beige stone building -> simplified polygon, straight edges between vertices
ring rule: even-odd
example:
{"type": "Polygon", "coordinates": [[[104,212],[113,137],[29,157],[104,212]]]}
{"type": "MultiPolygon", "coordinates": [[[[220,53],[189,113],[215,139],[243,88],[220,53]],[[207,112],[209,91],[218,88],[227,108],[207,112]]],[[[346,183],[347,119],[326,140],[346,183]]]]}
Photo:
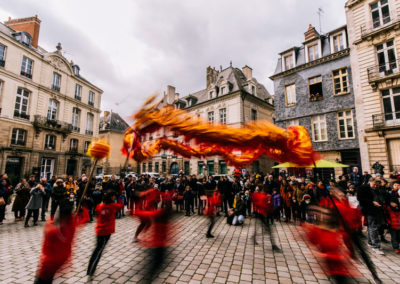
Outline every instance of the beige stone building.
{"type": "MultiPolygon", "coordinates": [[[[177,108],[184,109],[197,115],[207,121],[218,123],[223,123],[233,127],[239,127],[248,121],[255,120],[265,120],[273,122],[274,111],[273,102],[273,98],[262,84],[261,84],[253,77],[251,68],[246,66],[241,69],[230,66],[224,70],[208,67],[206,71],[206,87],[202,90],[195,92],[183,97],[176,93],[175,87],[169,86],[163,94],[163,104],[173,105],[177,108]]],[[[208,157],[201,160],[195,158],[191,159],[186,159],[174,154],[164,150],[161,154],[148,161],[138,164],[138,172],[156,172],[163,175],[172,174],[177,174],[181,170],[186,174],[206,175],[221,174],[231,174],[234,168],[227,165],[221,157],[208,157]]],[[[266,157],[262,157],[247,168],[250,172],[269,171],[274,161],[266,157]]],[[[179,140],[182,138],[174,137],[173,133],[158,132],[151,136],[147,135],[146,140],[150,142],[154,139],[164,136],[179,140]]]]}
{"type": "Polygon", "coordinates": [[[93,137],[98,137],[98,128],[102,90],[88,81],[81,75],[79,66],[70,62],[63,56],[61,44],[57,45],[56,51],[48,52],[38,45],[40,26],[40,20],[36,17],[17,19],[10,19],[4,23],[0,23],[0,128],[2,134],[0,138],[0,172],[7,172],[13,180],[34,173],[38,175],[47,177],[64,174],[78,175],[90,168],[90,159],[85,155],[86,149],[93,137]]]}
{"type": "Polygon", "coordinates": [[[400,1],[394,0],[349,0],[346,4],[346,12],[352,70],[359,139],[363,170],[371,171],[371,166],[377,160],[385,166],[385,173],[395,170],[400,170],[400,68],[399,64],[400,46],[400,1]]]}
{"type": "Polygon", "coordinates": [[[117,113],[108,111],[104,111],[104,116],[100,118],[99,135],[99,139],[107,141],[110,145],[111,149],[109,157],[100,162],[97,166],[96,173],[99,174],[115,174],[119,175],[122,169],[126,169],[129,171],[136,170],[136,162],[130,159],[126,162],[126,157],[121,154],[121,149],[123,145],[123,139],[124,133],[129,126],[121,116],[117,113]]]}

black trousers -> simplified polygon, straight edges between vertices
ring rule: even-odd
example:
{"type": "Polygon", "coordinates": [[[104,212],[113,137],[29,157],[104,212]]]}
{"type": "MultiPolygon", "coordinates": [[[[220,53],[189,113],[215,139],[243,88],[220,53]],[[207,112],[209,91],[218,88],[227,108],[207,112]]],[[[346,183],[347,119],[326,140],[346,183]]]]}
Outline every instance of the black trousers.
{"type": "Polygon", "coordinates": [[[25,221],[25,225],[27,225],[29,220],[32,216],[33,213],[33,223],[36,224],[38,220],[39,216],[39,209],[28,209],[28,213],[26,218],[25,221]]]}
{"type": "Polygon", "coordinates": [[[14,213],[15,218],[21,218],[25,216],[26,210],[27,209],[17,209],[19,210],[15,210],[14,213]]]}
{"type": "Polygon", "coordinates": [[[211,235],[211,232],[214,226],[215,222],[215,217],[213,216],[209,216],[210,223],[208,228],[207,235],[211,235]]]}
{"type": "Polygon", "coordinates": [[[59,206],[59,202],[56,200],[52,199],[51,206],[51,216],[54,216],[58,206],[59,206]]]}
{"type": "Polygon", "coordinates": [[[97,243],[95,248],[90,259],[87,272],[87,275],[93,276],[95,272],[97,266],[101,257],[103,251],[111,235],[107,235],[105,236],[97,236],[97,243]]]}
{"type": "Polygon", "coordinates": [[[5,205],[0,205],[0,222],[2,222],[4,220],[5,216],[6,205],[4,204],[5,205]]]}
{"type": "Polygon", "coordinates": [[[49,197],[44,197],[43,199],[41,211],[41,217],[43,221],[45,218],[45,213],[47,210],[49,201],[49,197]]]}

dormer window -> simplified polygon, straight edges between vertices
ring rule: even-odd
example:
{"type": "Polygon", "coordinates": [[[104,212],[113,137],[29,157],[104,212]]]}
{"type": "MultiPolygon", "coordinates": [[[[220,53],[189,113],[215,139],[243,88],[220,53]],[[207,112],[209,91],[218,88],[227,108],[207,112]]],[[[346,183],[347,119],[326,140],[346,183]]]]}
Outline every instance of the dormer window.
{"type": "Polygon", "coordinates": [[[213,99],[214,95],[214,91],[210,91],[209,94],[209,99],[213,99]]]}
{"type": "Polygon", "coordinates": [[[291,54],[284,56],[284,65],[285,71],[290,69],[294,67],[294,64],[293,55],[291,54]]]}
{"type": "Polygon", "coordinates": [[[225,95],[226,93],[226,87],[222,87],[221,90],[221,95],[225,95]]]}
{"type": "Polygon", "coordinates": [[[344,49],[345,48],[344,41],[343,33],[341,33],[336,35],[335,35],[332,37],[333,41],[333,52],[335,53],[340,51],[344,49]]]}
{"type": "Polygon", "coordinates": [[[256,89],[254,85],[252,85],[251,88],[251,93],[252,95],[256,95],[256,89]]]}
{"type": "Polygon", "coordinates": [[[28,33],[24,32],[18,32],[13,34],[16,40],[22,44],[28,47],[31,47],[31,44],[32,38],[28,33]]]}
{"type": "Polygon", "coordinates": [[[307,62],[310,62],[319,58],[320,58],[319,49],[319,45],[318,43],[314,43],[307,46],[307,52],[308,58],[307,62]]]}
{"type": "Polygon", "coordinates": [[[78,65],[74,65],[72,66],[74,74],[74,75],[79,76],[79,73],[80,69],[78,65]]]}

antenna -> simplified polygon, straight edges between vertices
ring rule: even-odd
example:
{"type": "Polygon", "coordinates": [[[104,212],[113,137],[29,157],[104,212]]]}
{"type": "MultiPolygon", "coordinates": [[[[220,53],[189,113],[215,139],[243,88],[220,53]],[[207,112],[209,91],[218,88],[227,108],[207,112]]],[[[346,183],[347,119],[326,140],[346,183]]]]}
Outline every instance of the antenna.
{"type": "Polygon", "coordinates": [[[321,21],[321,17],[324,12],[321,7],[319,7],[317,13],[319,17],[319,26],[320,34],[322,34],[322,28],[321,21]]]}

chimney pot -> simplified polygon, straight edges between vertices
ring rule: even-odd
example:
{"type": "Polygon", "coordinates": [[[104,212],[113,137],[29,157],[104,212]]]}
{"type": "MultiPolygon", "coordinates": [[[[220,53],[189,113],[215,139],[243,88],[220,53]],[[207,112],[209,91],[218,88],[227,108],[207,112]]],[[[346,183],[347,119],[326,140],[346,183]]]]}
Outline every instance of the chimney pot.
{"type": "Polygon", "coordinates": [[[252,68],[246,65],[243,68],[242,66],[242,71],[245,76],[247,79],[251,79],[252,77],[252,68]]]}
{"type": "Polygon", "coordinates": [[[35,17],[22,18],[18,19],[13,19],[10,17],[8,17],[8,21],[4,22],[5,25],[14,30],[18,32],[25,32],[29,33],[32,38],[32,42],[31,43],[34,48],[38,48],[38,43],[40,30],[40,26],[41,22],[37,15],[33,16],[35,17]]]}

